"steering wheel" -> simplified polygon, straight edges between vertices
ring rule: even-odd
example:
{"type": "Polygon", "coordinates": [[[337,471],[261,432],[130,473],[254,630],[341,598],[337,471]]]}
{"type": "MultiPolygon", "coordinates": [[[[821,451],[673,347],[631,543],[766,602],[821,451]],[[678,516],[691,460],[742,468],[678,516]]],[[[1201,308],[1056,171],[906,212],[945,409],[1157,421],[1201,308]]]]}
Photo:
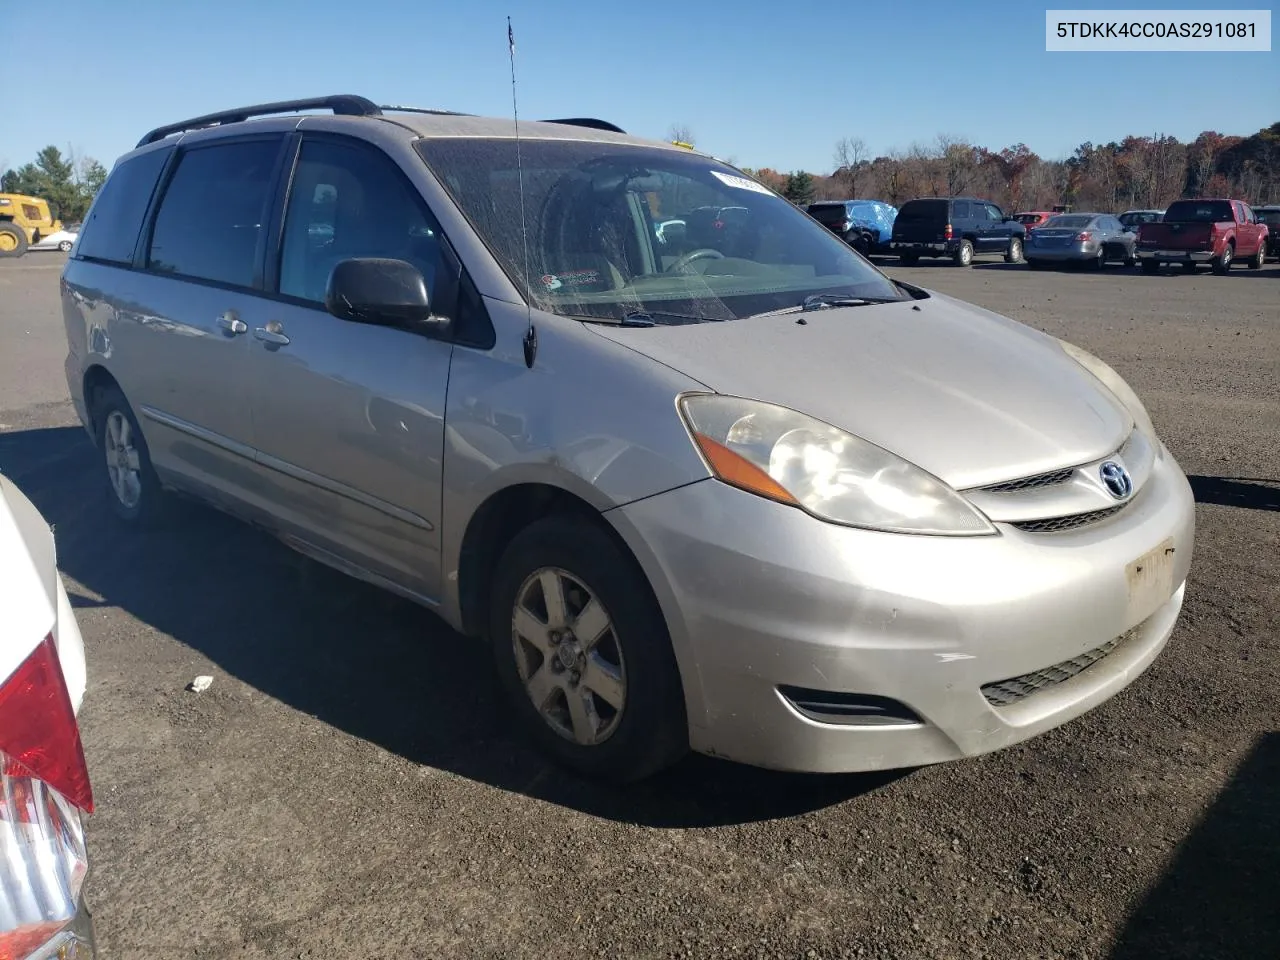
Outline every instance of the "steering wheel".
{"type": "Polygon", "coordinates": [[[664,272],[669,273],[681,271],[694,262],[704,259],[725,259],[724,254],[714,248],[699,248],[688,252],[677,258],[664,272]]]}

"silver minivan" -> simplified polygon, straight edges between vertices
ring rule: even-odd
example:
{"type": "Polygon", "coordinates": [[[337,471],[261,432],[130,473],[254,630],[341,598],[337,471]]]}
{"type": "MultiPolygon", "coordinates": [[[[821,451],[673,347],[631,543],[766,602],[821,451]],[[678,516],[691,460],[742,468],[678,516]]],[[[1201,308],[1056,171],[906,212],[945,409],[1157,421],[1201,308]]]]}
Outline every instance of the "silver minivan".
{"type": "Polygon", "coordinates": [[[933,763],[998,749],[1065,722],[1120,691],[1154,660],[1173,631],[1194,543],[1191,490],[1133,391],[1100,359],[1011,320],[884,275],[828,231],[741,170],[682,146],[643,141],[596,119],[522,122],[378,106],[361,97],[341,96],[228,111],[157,129],[118,162],[86,221],[62,278],[70,394],[97,445],[112,508],[127,522],[156,522],[173,488],[265,527],[302,553],[427,605],[461,633],[490,643],[516,721],[559,760],[584,773],[629,780],[654,772],[690,749],[766,767],[845,772],[933,763]]]}

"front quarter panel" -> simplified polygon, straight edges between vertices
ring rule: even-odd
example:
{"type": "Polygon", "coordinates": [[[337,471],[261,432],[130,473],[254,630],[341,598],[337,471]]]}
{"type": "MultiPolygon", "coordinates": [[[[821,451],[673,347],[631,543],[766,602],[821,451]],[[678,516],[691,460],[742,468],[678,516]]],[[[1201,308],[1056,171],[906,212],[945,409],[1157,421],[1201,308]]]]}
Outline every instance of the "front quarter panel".
{"type": "Polygon", "coordinates": [[[526,366],[523,343],[528,321],[525,307],[486,298],[498,339],[493,350],[456,349],[452,363],[447,403],[443,498],[443,556],[446,586],[441,612],[455,626],[460,624],[457,583],[462,543],[469,521],[489,498],[517,484],[543,484],[562,489],[602,512],[709,476],[679,417],[674,399],[683,391],[706,388],[689,377],[596,334],[584,323],[534,310],[538,346],[533,367],[526,366]]]}

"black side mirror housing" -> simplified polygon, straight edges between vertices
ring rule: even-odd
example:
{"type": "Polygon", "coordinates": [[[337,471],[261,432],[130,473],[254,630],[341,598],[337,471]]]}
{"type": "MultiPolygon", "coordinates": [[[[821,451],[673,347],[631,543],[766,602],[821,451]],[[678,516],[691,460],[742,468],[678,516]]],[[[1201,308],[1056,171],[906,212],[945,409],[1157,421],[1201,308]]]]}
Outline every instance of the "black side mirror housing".
{"type": "Polygon", "coordinates": [[[351,258],[340,262],[333,268],[326,288],[325,309],[336,318],[352,322],[396,327],[437,336],[447,333],[449,320],[432,314],[429,294],[424,277],[416,267],[404,260],[377,258],[351,258]]]}

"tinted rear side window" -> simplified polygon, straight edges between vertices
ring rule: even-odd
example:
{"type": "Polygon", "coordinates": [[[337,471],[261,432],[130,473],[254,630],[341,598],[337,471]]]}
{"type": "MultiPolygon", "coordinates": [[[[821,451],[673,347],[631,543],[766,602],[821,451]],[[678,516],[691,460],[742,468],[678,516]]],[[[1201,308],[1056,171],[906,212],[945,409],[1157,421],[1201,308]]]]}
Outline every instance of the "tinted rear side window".
{"type": "Polygon", "coordinates": [[[845,220],[849,217],[845,204],[815,204],[808,207],[808,213],[820,222],[824,223],[831,223],[845,220]]]}
{"type": "Polygon", "coordinates": [[[197,147],[183,154],[159,206],[148,255],[148,267],[156,271],[240,286],[252,286],[259,241],[262,234],[281,140],[274,138],[197,147]]]}
{"type": "Polygon", "coordinates": [[[898,219],[907,221],[922,220],[944,222],[947,218],[947,201],[939,199],[932,200],[911,200],[903,205],[898,214],[898,219]]]}
{"type": "Polygon", "coordinates": [[[77,249],[77,257],[124,264],[131,263],[141,225],[161,170],[171,151],[166,149],[153,151],[130,158],[117,165],[104,185],[80,231],[77,249]]]}
{"type": "Polygon", "coordinates": [[[1170,205],[1165,214],[1165,220],[1171,222],[1213,222],[1232,221],[1234,218],[1230,202],[1225,201],[1176,201],[1170,205]]]}

